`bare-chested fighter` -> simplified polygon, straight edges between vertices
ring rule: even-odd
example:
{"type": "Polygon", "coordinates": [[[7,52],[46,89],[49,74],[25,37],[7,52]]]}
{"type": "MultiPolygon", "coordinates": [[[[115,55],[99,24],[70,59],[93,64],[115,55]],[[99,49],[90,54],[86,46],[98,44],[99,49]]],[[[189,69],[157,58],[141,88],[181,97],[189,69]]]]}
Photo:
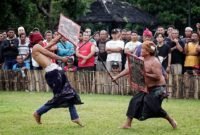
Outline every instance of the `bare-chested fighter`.
{"type": "Polygon", "coordinates": [[[39,32],[35,32],[30,35],[30,42],[33,46],[32,52],[32,56],[37,63],[44,69],[46,73],[45,76],[48,86],[49,85],[53,92],[53,98],[46,103],[36,111],[35,111],[33,115],[35,119],[38,124],[41,124],[41,115],[53,108],[59,108],[64,107],[64,108],[68,107],[69,109],[70,114],[72,122],[73,122],[81,126],[83,126],[81,123],[75,107],[75,104],[82,104],[82,103],[79,96],[76,92],[71,86],[63,70],[56,64],[51,61],[51,59],[62,60],[60,61],[66,62],[67,60],[68,59],[64,58],[58,56],[50,51],[48,50],[53,50],[51,49],[56,47],[54,45],[58,42],[61,37],[61,35],[58,36],[49,43],[46,47],[42,47],[42,42],[43,38],[41,34],[39,32]]]}
{"type": "MultiPolygon", "coordinates": [[[[142,56],[144,60],[145,76],[145,83],[147,87],[147,93],[141,91],[139,92],[130,100],[129,105],[127,112],[127,119],[125,123],[126,124],[123,124],[121,128],[128,129],[126,128],[131,128],[131,126],[133,118],[135,118],[141,121],[145,120],[149,118],[163,118],[167,120],[171,125],[174,129],[177,128],[177,124],[175,120],[168,115],[166,111],[162,109],[161,105],[163,100],[166,93],[166,84],[165,79],[162,73],[162,68],[161,64],[158,59],[154,56],[155,52],[155,44],[151,41],[145,41],[142,45],[141,56],[142,56]]],[[[128,66],[125,67],[127,68],[117,75],[113,77],[113,80],[117,80],[119,78],[128,74],[129,72],[128,66]]]]}

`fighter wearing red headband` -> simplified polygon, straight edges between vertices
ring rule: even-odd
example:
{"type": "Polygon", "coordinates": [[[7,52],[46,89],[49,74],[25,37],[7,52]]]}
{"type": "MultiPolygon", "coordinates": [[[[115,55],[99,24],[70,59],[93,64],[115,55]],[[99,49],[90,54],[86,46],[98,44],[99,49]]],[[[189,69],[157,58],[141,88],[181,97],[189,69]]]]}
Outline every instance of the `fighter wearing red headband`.
{"type": "Polygon", "coordinates": [[[69,109],[70,114],[72,122],[76,123],[81,126],[82,126],[78,115],[75,106],[75,104],[82,104],[82,103],[79,96],[76,92],[71,86],[64,72],[61,67],[54,63],[52,63],[51,59],[56,59],[65,62],[68,60],[65,58],[63,58],[49,51],[49,48],[53,47],[59,40],[61,37],[61,35],[58,36],[49,43],[46,47],[42,47],[42,42],[43,38],[41,34],[39,32],[35,32],[30,35],[30,42],[33,47],[32,54],[33,57],[42,68],[46,71],[45,78],[47,82],[47,83],[52,90],[53,92],[53,98],[46,103],[36,111],[35,111],[33,116],[38,124],[41,124],[41,116],[48,111],[53,108],[57,108],[64,107],[64,108],[68,107],[69,109]]]}

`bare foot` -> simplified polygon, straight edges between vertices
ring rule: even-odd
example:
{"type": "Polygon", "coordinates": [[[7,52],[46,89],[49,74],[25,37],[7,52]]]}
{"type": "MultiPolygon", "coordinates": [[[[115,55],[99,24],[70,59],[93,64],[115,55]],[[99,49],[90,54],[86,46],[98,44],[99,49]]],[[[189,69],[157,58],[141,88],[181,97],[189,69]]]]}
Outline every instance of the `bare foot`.
{"type": "Polygon", "coordinates": [[[84,126],[80,121],[80,119],[76,119],[71,121],[73,122],[79,125],[79,126],[84,127],[84,126]]]}
{"type": "Polygon", "coordinates": [[[118,128],[124,129],[128,129],[132,127],[126,124],[125,124],[120,127],[118,128]]]}
{"type": "Polygon", "coordinates": [[[130,119],[126,119],[128,120],[119,128],[123,129],[127,129],[131,128],[131,120],[130,119]]]}
{"type": "Polygon", "coordinates": [[[170,123],[174,130],[175,129],[177,128],[177,123],[173,118],[172,120],[171,118],[170,123]]]}
{"type": "Polygon", "coordinates": [[[33,115],[35,119],[38,124],[42,124],[41,121],[41,116],[37,114],[39,113],[35,112],[33,115]]]}

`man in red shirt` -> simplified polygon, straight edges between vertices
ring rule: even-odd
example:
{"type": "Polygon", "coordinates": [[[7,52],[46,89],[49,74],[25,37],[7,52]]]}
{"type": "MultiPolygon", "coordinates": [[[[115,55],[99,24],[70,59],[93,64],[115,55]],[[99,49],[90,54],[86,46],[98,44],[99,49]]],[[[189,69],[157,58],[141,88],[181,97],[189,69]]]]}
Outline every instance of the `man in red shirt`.
{"type": "Polygon", "coordinates": [[[78,70],[84,70],[93,71],[95,67],[95,45],[91,42],[89,41],[89,37],[90,35],[88,33],[84,32],[83,35],[83,41],[79,43],[77,48],[76,51],[76,55],[78,58],[78,70]]]}

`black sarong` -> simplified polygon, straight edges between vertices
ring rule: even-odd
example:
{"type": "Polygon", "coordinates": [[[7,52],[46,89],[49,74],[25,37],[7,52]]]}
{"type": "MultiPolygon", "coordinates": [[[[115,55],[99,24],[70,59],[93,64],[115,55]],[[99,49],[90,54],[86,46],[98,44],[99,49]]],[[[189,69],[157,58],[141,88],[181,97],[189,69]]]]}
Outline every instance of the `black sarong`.
{"type": "Polygon", "coordinates": [[[71,104],[83,104],[79,96],[74,89],[75,88],[72,88],[64,72],[65,71],[57,70],[57,69],[46,73],[45,76],[45,80],[46,78],[47,83],[52,90],[54,95],[52,99],[48,101],[45,105],[51,105],[55,108],[62,107],[67,107],[71,104]]]}
{"type": "Polygon", "coordinates": [[[145,120],[149,118],[154,118],[163,117],[163,118],[167,116],[167,115],[166,111],[162,109],[161,105],[163,100],[162,93],[165,92],[165,87],[159,86],[157,87],[153,87],[155,88],[151,89],[149,93],[140,92],[138,93],[130,100],[129,105],[127,112],[127,117],[131,118],[135,118],[139,120],[145,120]]]}

